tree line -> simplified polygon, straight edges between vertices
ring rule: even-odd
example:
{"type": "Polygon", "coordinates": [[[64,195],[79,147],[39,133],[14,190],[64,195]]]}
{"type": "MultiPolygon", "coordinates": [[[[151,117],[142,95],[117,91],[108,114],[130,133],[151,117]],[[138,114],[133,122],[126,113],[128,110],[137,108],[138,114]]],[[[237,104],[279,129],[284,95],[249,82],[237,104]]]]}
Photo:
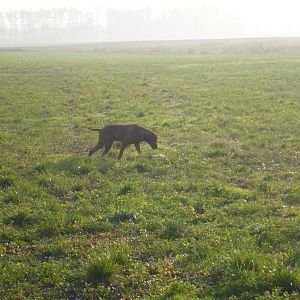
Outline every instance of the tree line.
{"type": "Polygon", "coordinates": [[[217,9],[209,8],[191,8],[181,9],[175,8],[163,9],[158,12],[148,8],[142,9],[108,9],[104,10],[98,9],[89,12],[80,10],[75,8],[56,8],[54,9],[26,10],[19,10],[0,12],[0,45],[13,44],[63,43],[116,41],[129,40],[185,39],[216,37],[216,33],[221,35],[229,30],[233,30],[240,27],[238,20],[217,9]]]}

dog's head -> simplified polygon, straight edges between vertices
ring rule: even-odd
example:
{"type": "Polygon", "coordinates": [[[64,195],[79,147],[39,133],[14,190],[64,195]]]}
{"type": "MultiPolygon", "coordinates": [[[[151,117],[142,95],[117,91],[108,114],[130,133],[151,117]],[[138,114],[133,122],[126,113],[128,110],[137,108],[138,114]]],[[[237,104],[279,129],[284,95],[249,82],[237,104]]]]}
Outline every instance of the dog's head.
{"type": "Polygon", "coordinates": [[[155,133],[151,132],[147,137],[147,141],[152,148],[153,149],[157,149],[157,135],[155,133]]]}

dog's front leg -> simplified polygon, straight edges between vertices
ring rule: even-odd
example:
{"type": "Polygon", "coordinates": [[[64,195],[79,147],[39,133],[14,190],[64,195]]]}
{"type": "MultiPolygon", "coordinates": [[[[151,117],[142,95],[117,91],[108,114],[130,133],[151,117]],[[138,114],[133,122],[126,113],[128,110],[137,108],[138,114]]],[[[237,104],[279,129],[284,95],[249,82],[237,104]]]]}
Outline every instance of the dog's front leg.
{"type": "Polygon", "coordinates": [[[118,156],[118,160],[121,159],[122,156],[124,151],[127,146],[127,144],[123,143],[120,149],[119,155],[118,156]]]}
{"type": "Polygon", "coordinates": [[[136,149],[139,155],[140,154],[141,154],[140,144],[138,142],[134,144],[136,149]]]}

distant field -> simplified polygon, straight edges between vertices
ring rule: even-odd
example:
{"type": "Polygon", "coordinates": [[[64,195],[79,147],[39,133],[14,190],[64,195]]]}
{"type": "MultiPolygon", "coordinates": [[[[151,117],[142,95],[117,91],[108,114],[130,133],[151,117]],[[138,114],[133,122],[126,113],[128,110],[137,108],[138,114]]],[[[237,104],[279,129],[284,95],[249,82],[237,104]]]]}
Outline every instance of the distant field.
{"type": "Polygon", "coordinates": [[[250,53],[158,53],[104,53],[95,47],[88,49],[34,49],[26,51],[1,51],[0,57],[0,299],[11,299],[185,299],[300,299],[300,174],[299,169],[300,133],[300,51],[250,53]],[[101,127],[109,123],[138,123],[157,132],[159,149],[154,151],[147,145],[142,145],[142,155],[138,156],[132,146],[126,150],[122,160],[116,161],[118,144],[107,157],[100,159],[98,153],[88,159],[87,152],[97,142],[97,134],[85,127],[101,127]],[[151,154],[162,154],[166,157],[151,158],[151,154]]]}
{"type": "MultiPolygon", "coordinates": [[[[260,53],[300,53],[300,37],[278,37],[280,38],[273,37],[269,38],[253,38],[219,39],[187,40],[171,40],[149,41],[138,41],[93,43],[46,45],[42,44],[36,45],[35,49],[38,48],[43,49],[47,47],[52,50],[68,50],[84,52],[113,53],[125,53],[142,54],[140,53],[155,54],[169,53],[178,54],[201,54],[234,53],[232,54],[245,53],[251,54],[260,53]]],[[[0,44],[0,51],[23,51],[29,49],[25,47],[32,47],[32,45],[26,45],[15,47],[8,47],[0,44]]]]}

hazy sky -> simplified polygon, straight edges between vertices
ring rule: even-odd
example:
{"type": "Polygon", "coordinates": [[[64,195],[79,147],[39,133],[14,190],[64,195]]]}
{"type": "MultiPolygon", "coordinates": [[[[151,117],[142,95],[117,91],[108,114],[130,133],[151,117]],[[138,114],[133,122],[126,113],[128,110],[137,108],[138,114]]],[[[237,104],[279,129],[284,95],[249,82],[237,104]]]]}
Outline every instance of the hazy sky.
{"type": "Polygon", "coordinates": [[[169,7],[178,7],[180,8],[197,6],[198,7],[216,7],[220,10],[237,18],[244,26],[248,28],[248,36],[300,36],[300,0],[97,0],[53,0],[49,1],[35,0],[11,0],[0,2],[0,10],[23,9],[32,9],[62,7],[75,7],[84,10],[91,10],[95,8],[107,8],[111,7],[118,8],[133,8],[148,7],[154,10],[169,7]]]}

